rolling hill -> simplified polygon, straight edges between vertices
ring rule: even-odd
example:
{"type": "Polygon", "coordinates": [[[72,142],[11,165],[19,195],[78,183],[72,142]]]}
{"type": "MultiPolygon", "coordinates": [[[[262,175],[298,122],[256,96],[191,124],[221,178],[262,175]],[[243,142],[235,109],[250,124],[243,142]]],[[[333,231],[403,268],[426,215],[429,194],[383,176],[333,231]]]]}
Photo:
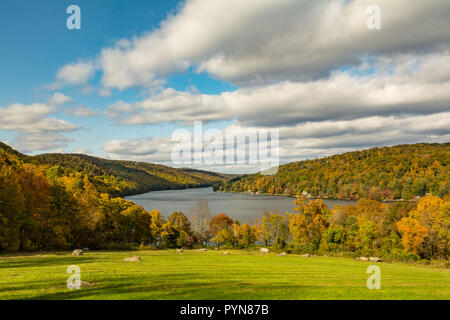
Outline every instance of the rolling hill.
{"type": "Polygon", "coordinates": [[[113,196],[125,196],[158,190],[177,189],[210,186],[218,182],[224,181],[228,179],[227,175],[218,173],[189,169],[178,169],[156,164],[128,161],[109,160],[81,154],[44,154],[33,156],[24,155],[5,144],[0,142],[0,150],[3,154],[3,162],[7,158],[12,159],[42,167],[60,176],[69,175],[76,172],[86,174],[94,182],[96,187],[100,192],[110,194],[113,196]]]}
{"type": "Polygon", "coordinates": [[[216,184],[213,188],[217,191],[246,192],[266,194],[294,196],[300,194],[310,197],[324,198],[351,199],[367,198],[377,200],[407,200],[423,196],[428,193],[442,197],[450,192],[450,175],[449,171],[450,155],[450,143],[443,144],[425,144],[401,145],[392,147],[374,148],[367,150],[346,153],[318,159],[295,162],[280,166],[278,172],[272,176],[263,176],[259,174],[246,175],[216,184]]]}

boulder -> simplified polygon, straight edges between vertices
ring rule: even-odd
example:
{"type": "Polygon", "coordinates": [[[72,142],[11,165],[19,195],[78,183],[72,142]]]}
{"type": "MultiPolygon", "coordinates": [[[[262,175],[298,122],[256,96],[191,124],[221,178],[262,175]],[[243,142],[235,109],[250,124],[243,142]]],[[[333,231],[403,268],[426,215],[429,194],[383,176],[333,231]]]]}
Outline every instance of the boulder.
{"type": "Polygon", "coordinates": [[[79,256],[83,254],[83,250],[79,249],[77,249],[72,252],[72,256],[79,256]]]}
{"type": "Polygon", "coordinates": [[[141,261],[141,260],[139,256],[134,256],[136,257],[129,257],[124,259],[124,261],[129,262],[137,262],[141,261]]]}
{"type": "Polygon", "coordinates": [[[358,258],[357,259],[357,260],[366,261],[367,261],[370,259],[366,257],[360,257],[358,258]]]}
{"type": "Polygon", "coordinates": [[[93,287],[94,285],[95,284],[85,281],[80,280],[82,281],[80,281],[81,287],[93,287]]]}
{"type": "Polygon", "coordinates": [[[226,255],[230,255],[230,253],[229,252],[225,252],[222,254],[226,255]]]}
{"type": "Polygon", "coordinates": [[[369,257],[369,261],[374,262],[382,262],[382,259],[378,257],[369,257]]]}
{"type": "Polygon", "coordinates": [[[183,252],[185,250],[181,249],[177,249],[176,252],[183,252]]]}
{"type": "Polygon", "coordinates": [[[208,250],[205,248],[201,248],[203,249],[200,249],[198,250],[204,252],[208,250]]]}
{"type": "Polygon", "coordinates": [[[301,257],[311,257],[311,255],[309,254],[302,254],[301,257]]]}
{"type": "Polygon", "coordinates": [[[271,251],[267,248],[261,248],[260,251],[262,253],[268,253],[271,251]]]}
{"type": "Polygon", "coordinates": [[[288,254],[286,252],[282,252],[278,255],[281,256],[285,256],[288,254]]]}

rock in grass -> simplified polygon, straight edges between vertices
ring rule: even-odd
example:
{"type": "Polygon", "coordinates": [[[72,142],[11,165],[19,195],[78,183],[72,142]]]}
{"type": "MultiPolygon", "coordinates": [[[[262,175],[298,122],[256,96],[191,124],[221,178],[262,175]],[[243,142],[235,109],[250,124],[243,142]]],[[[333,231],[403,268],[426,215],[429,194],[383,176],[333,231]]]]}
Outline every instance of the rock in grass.
{"type": "Polygon", "coordinates": [[[288,254],[286,252],[282,252],[278,255],[281,256],[285,256],[288,254]]]}
{"type": "Polygon", "coordinates": [[[369,257],[369,261],[374,262],[382,262],[382,259],[378,257],[369,257]]]}
{"type": "Polygon", "coordinates": [[[262,253],[268,253],[271,251],[267,248],[261,248],[260,251],[262,253]]]}
{"type": "Polygon", "coordinates": [[[311,257],[311,255],[309,254],[305,254],[301,255],[301,257],[311,257]]]}
{"type": "Polygon", "coordinates": [[[226,255],[230,255],[230,253],[229,252],[225,252],[222,254],[226,255]]]}
{"type": "Polygon", "coordinates": [[[183,252],[185,250],[181,249],[177,249],[176,252],[183,252]]]}
{"type": "Polygon", "coordinates": [[[199,251],[203,251],[204,252],[208,250],[204,248],[200,249],[199,250],[199,251]]]}
{"type": "Polygon", "coordinates": [[[85,281],[80,281],[81,287],[93,287],[94,285],[95,284],[85,281]]]}
{"type": "Polygon", "coordinates": [[[370,259],[366,257],[360,257],[358,258],[357,259],[357,260],[366,261],[367,261],[370,259]]]}
{"type": "Polygon", "coordinates": [[[83,250],[79,249],[77,249],[72,252],[72,256],[79,256],[83,254],[83,250]]]}
{"type": "Polygon", "coordinates": [[[139,256],[134,256],[136,257],[129,257],[124,259],[124,261],[129,262],[137,262],[141,261],[141,260],[139,256]]]}

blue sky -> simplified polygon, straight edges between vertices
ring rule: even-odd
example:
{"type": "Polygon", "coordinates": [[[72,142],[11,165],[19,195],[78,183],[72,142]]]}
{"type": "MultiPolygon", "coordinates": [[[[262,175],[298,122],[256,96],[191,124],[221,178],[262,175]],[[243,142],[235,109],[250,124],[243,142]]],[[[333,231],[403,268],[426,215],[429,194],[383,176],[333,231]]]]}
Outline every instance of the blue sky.
{"type": "MultiPolygon", "coordinates": [[[[106,1],[61,0],[28,1],[3,1],[0,7],[0,139],[27,154],[50,152],[83,152],[115,159],[130,159],[170,164],[171,133],[178,128],[191,129],[192,121],[203,121],[206,128],[242,132],[249,129],[280,129],[280,162],[323,156],[369,147],[404,143],[449,141],[449,119],[450,57],[450,36],[442,26],[448,24],[449,2],[438,0],[432,4],[421,0],[412,4],[405,0],[398,0],[395,5],[387,0],[366,1],[320,0],[312,2],[249,0],[244,6],[239,0],[135,1],[111,0],[106,1]],[[381,30],[368,30],[366,9],[369,2],[379,6],[382,13],[381,30]],[[81,7],[81,30],[67,30],[67,7],[73,3],[81,7]],[[50,102],[55,94],[68,98],[64,103],[54,104],[50,102]],[[74,75],[63,72],[68,66],[74,75]],[[83,78],[83,68],[90,73],[83,78]]],[[[243,171],[243,167],[211,166],[212,170],[243,171]]]]}
{"type": "MultiPolygon", "coordinates": [[[[59,68],[68,63],[89,58],[97,55],[102,47],[113,45],[115,41],[140,35],[158,27],[159,23],[169,15],[175,13],[180,1],[167,0],[163,1],[123,1],[119,0],[97,1],[67,1],[55,0],[39,2],[16,0],[2,5],[0,12],[0,42],[7,45],[0,52],[0,106],[5,106],[15,103],[30,104],[36,102],[46,102],[53,92],[45,89],[44,85],[52,82],[59,68]],[[69,30],[66,26],[66,7],[75,3],[81,8],[82,24],[81,30],[69,30]]],[[[123,139],[168,136],[178,126],[165,124],[150,126],[131,126],[116,125],[104,117],[99,116],[76,120],[83,128],[79,130],[65,135],[74,140],[60,150],[67,151],[84,150],[102,155],[101,146],[110,138],[123,139]]],[[[83,94],[80,88],[63,88],[57,91],[73,98],[73,105],[84,105],[95,111],[101,113],[106,106],[118,100],[131,101],[144,95],[143,88],[134,88],[120,92],[116,91],[111,97],[101,97],[96,94],[83,94]]],[[[206,74],[198,74],[189,71],[173,75],[167,79],[167,86],[181,91],[193,86],[206,93],[217,93],[234,88],[230,83],[214,80],[206,74]]],[[[11,141],[17,133],[0,130],[1,138],[11,141]]],[[[54,116],[73,122],[73,116],[59,112],[54,116]]],[[[94,83],[100,80],[97,74],[94,83]]],[[[43,150],[38,150],[30,153],[38,153],[43,150]]]]}

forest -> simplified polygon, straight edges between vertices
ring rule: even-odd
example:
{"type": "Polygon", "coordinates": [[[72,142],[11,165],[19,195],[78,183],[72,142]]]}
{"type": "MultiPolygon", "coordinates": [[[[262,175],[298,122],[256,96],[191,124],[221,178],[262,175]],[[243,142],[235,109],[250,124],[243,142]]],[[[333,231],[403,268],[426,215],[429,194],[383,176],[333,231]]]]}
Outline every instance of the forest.
{"type": "Polygon", "coordinates": [[[219,183],[214,186],[215,191],[236,192],[244,192],[275,195],[296,196],[301,195],[311,198],[323,198],[352,200],[365,199],[390,201],[397,200],[413,200],[431,194],[442,197],[450,192],[450,143],[442,144],[420,144],[386,147],[346,153],[318,159],[296,162],[280,166],[278,172],[272,176],[266,176],[259,174],[247,175],[219,183]]]}
{"type": "Polygon", "coordinates": [[[127,161],[108,160],[81,154],[43,154],[32,157],[30,162],[40,165],[47,165],[52,166],[52,170],[60,171],[56,174],[67,176],[74,172],[78,172],[88,175],[99,191],[103,193],[107,193],[113,196],[125,196],[143,193],[151,191],[173,189],[180,189],[211,186],[215,183],[228,180],[228,175],[190,169],[178,169],[156,164],[127,161]]]}
{"type": "MultiPolygon", "coordinates": [[[[151,213],[117,195],[144,187],[131,180],[142,171],[155,178],[157,188],[165,186],[181,187],[195,182],[207,184],[215,179],[226,180],[225,176],[192,170],[180,170],[180,175],[176,176],[177,170],[156,165],[113,161],[78,155],[46,155],[31,157],[23,155],[5,145],[0,148],[0,251],[35,251],[83,248],[97,249],[194,248],[209,246],[248,248],[262,245],[289,252],[376,256],[408,261],[448,259],[450,240],[450,196],[443,191],[448,189],[448,145],[403,146],[346,154],[328,159],[292,164],[293,166],[318,170],[312,163],[318,162],[351,167],[345,164],[345,158],[355,167],[368,169],[364,171],[352,171],[358,178],[357,183],[383,181],[396,172],[402,172],[397,181],[406,181],[407,177],[414,179],[410,183],[413,187],[415,179],[424,178],[423,195],[416,201],[387,204],[358,195],[359,201],[354,205],[345,205],[328,208],[321,199],[313,200],[300,193],[295,201],[292,212],[281,214],[268,213],[253,224],[242,224],[225,213],[212,216],[206,201],[200,201],[187,212],[174,212],[165,220],[156,207],[151,213]],[[402,170],[396,167],[402,163],[409,165],[402,170]],[[386,173],[380,163],[386,163],[386,173]],[[419,154],[419,149],[430,153],[419,154]],[[372,176],[377,169],[377,178],[372,176]],[[384,159],[378,161],[376,155],[384,159]],[[428,162],[429,168],[423,167],[428,162]]],[[[248,181],[257,176],[247,176],[240,179],[233,178],[230,185],[248,181]]],[[[288,178],[286,168],[281,168],[280,177],[288,178]]],[[[333,172],[324,172],[320,179],[331,176],[333,172]]],[[[346,181],[353,181],[351,176],[346,176],[346,181]]],[[[139,183],[147,183],[141,176],[139,183]]],[[[335,181],[345,179],[339,175],[335,181]]],[[[153,187],[149,182],[144,188],[153,187]]],[[[229,185],[221,181],[221,186],[229,185]]],[[[411,187],[400,183],[405,188],[411,187]]]]}

